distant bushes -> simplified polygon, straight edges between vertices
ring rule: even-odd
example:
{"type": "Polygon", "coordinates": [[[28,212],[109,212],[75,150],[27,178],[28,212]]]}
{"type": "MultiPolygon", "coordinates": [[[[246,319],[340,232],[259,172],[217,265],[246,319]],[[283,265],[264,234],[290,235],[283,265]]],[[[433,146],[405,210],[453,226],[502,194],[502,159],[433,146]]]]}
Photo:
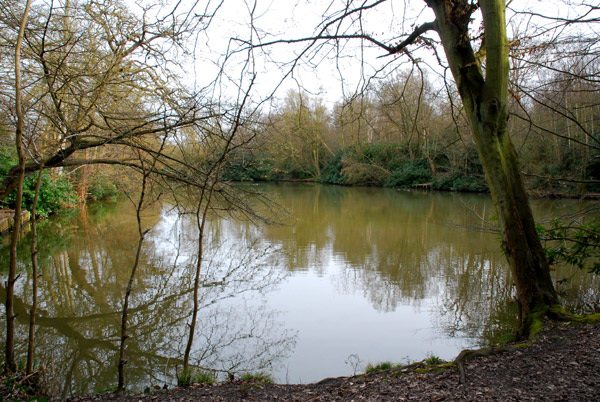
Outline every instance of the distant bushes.
{"type": "MultiPolygon", "coordinates": [[[[38,204],[36,209],[36,213],[41,216],[46,216],[60,209],[64,206],[74,204],[78,202],[76,194],[71,185],[63,176],[52,177],[48,171],[44,171],[42,175],[42,179],[38,204]]],[[[37,181],[37,173],[26,176],[24,183],[22,207],[31,210],[35,193],[35,189],[37,181]]],[[[16,157],[9,148],[2,147],[0,150],[0,180],[3,180],[9,170],[16,162],[16,157]]],[[[4,200],[5,206],[14,209],[16,197],[16,190],[4,200]]]]}
{"type": "Polygon", "coordinates": [[[452,167],[447,157],[440,155],[433,155],[430,160],[417,151],[410,152],[402,144],[384,144],[365,144],[359,147],[348,147],[337,151],[334,155],[328,154],[322,161],[319,176],[309,174],[314,169],[309,165],[303,166],[297,162],[276,161],[273,157],[264,153],[254,153],[247,150],[239,150],[229,158],[222,175],[225,180],[239,181],[312,180],[323,183],[342,185],[411,188],[422,186],[438,190],[451,191],[485,192],[487,187],[476,153],[470,155],[475,161],[464,165],[460,171],[452,167]],[[435,164],[436,173],[432,173],[431,164],[435,164]]]}
{"type": "Polygon", "coordinates": [[[483,175],[477,176],[469,176],[460,172],[459,172],[448,175],[443,175],[435,179],[435,180],[432,184],[432,188],[437,190],[448,191],[477,192],[484,192],[488,191],[487,184],[483,175]]]}
{"type": "Polygon", "coordinates": [[[119,190],[113,180],[105,175],[95,175],[92,180],[87,191],[88,195],[88,199],[99,200],[115,197],[119,194],[119,190]]]}
{"type": "Polygon", "coordinates": [[[277,179],[277,173],[272,164],[272,160],[263,154],[255,154],[245,150],[241,150],[231,154],[225,165],[223,176],[224,180],[243,181],[268,181],[277,179]]]}
{"type": "Polygon", "coordinates": [[[384,185],[387,187],[412,187],[421,184],[427,184],[433,182],[433,176],[426,160],[420,159],[413,161],[407,160],[402,163],[402,165],[392,171],[390,175],[385,179],[384,185]]]}

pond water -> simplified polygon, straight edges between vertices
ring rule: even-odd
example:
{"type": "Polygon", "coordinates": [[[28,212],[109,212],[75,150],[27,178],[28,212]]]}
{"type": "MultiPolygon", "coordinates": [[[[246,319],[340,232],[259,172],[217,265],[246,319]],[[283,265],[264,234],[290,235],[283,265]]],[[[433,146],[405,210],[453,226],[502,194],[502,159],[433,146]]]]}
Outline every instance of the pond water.
{"type": "MultiPolygon", "coordinates": [[[[201,367],[216,370],[221,374],[263,370],[272,374],[278,383],[307,382],[364,371],[366,363],[415,361],[433,355],[446,359],[454,358],[461,349],[488,343],[515,327],[517,314],[512,283],[496,234],[487,232],[481,218],[488,220],[494,215],[489,195],[410,192],[388,189],[289,184],[255,186],[290,213],[278,216],[279,224],[256,223],[224,217],[212,217],[207,228],[200,297],[202,306],[191,361],[201,367]]],[[[39,261],[42,273],[36,350],[39,361],[47,366],[55,392],[64,396],[97,392],[116,385],[116,367],[122,297],[135,254],[137,238],[134,211],[127,201],[96,203],[84,209],[48,219],[41,224],[39,261]]],[[[126,353],[128,360],[125,373],[128,389],[139,391],[150,385],[175,384],[184,349],[190,313],[197,244],[195,222],[190,215],[179,215],[168,201],[147,211],[143,224],[149,229],[130,303],[130,333],[126,353]]],[[[565,279],[557,286],[568,308],[585,313],[598,309],[600,283],[597,277],[560,267],[553,272],[556,279],[565,279]]],[[[31,286],[28,247],[29,234],[20,244],[20,274],[16,299],[18,354],[24,359],[31,286]]],[[[581,202],[540,200],[534,202],[535,213],[540,219],[572,212],[584,206],[581,202]]],[[[8,255],[6,243],[0,255],[6,271],[8,255]]]]}

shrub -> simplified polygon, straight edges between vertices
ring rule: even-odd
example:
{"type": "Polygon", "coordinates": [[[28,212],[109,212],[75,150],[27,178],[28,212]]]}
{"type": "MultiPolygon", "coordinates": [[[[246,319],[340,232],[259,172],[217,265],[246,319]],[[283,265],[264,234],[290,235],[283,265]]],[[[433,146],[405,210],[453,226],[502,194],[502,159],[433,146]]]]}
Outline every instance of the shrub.
{"type": "MultiPolygon", "coordinates": [[[[71,205],[77,203],[77,199],[76,194],[69,182],[63,177],[52,178],[47,170],[42,173],[42,180],[36,213],[41,216],[46,216],[62,208],[67,205],[71,205]]],[[[35,194],[35,190],[38,174],[36,172],[25,177],[23,189],[23,198],[22,207],[31,210],[35,194]]],[[[10,147],[0,147],[0,181],[5,177],[9,170],[16,162],[16,156],[10,147]]],[[[14,208],[16,197],[16,190],[4,200],[10,207],[14,208]]]]}
{"type": "Polygon", "coordinates": [[[232,153],[224,166],[223,175],[223,179],[227,180],[238,181],[271,180],[273,175],[273,168],[270,160],[262,155],[253,153],[245,150],[239,150],[232,153]]]}
{"type": "Polygon", "coordinates": [[[428,355],[428,357],[424,360],[425,364],[430,365],[436,365],[444,363],[444,360],[434,355],[428,355]]]}
{"type": "Polygon", "coordinates": [[[433,177],[426,160],[421,159],[413,162],[409,161],[405,161],[400,167],[393,171],[391,175],[388,176],[384,183],[386,187],[410,187],[419,184],[430,183],[433,179],[433,177]]]}
{"type": "Polygon", "coordinates": [[[178,385],[183,386],[194,384],[212,384],[216,382],[216,377],[214,373],[208,371],[197,369],[187,369],[178,374],[178,385]]]}
{"type": "Polygon", "coordinates": [[[107,177],[103,175],[98,175],[94,177],[94,179],[88,189],[89,197],[96,200],[100,200],[109,198],[117,196],[119,192],[114,182],[107,177]]]}
{"type": "Polygon", "coordinates": [[[557,264],[566,264],[577,267],[583,270],[600,275],[600,216],[596,216],[589,220],[584,222],[577,222],[563,223],[559,219],[555,218],[549,227],[544,227],[540,225],[536,226],[540,239],[544,242],[544,247],[548,263],[552,265],[557,264]]]}
{"type": "Polygon", "coordinates": [[[320,181],[324,183],[333,184],[346,184],[347,180],[346,176],[342,173],[344,166],[342,159],[343,159],[343,153],[339,151],[328,162],[324,167],[322,171],[320,181]]]}
{"type": "MultiPolygon", "coordinates": [[[[70,183],[64,177],[60,177],[53,179],[47,171],[43,171],[42,180],[36,214],[44,217],[65,207],[66,206],[78,203],[77,196],[70,183]]],[[[23,198],[22,207],[31,210],[35,194],[35,190],[37,179],[37,174],[33,174],[25,178],[23,190],[23,198]]],[[[5,200],[13,209],[16,197],[16,191],[8,196],[5,200]]]]}
{"type": "Polygon", "coordinates": [[[270,384],[275,382],[274,381],[273,377],[268,373],[262,372],[257,372],[255,373],[246,373],[241,376],[241,380],[247,382],[266,384],[270,384]]]}
{"type": "Polygon", "coordinates": [[[485,178],[481,176],[468,176],[460,172],[449,175],[444,175],[438,178],[433,182],[432,187],[437,190],[452,191],[484,192],[488,191],[487,183],[485,182],[485,178]]]}
{"type": "Polygon", "coordinates": [[[391,362],[387,361],[389,362],[382,362],[375,365],[369,363],[366,368],[366,373],[368,374],[392,369],[394,366],[391,362]]]}

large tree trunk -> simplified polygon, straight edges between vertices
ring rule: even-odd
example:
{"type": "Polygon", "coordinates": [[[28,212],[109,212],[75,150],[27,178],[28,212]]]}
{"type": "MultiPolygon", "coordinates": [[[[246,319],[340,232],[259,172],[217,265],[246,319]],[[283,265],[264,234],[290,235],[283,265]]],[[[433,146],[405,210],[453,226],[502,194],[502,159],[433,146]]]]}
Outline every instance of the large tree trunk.
{"type": "MultiPolygon", "coordinates": [[[[502,247],[513,274],[517,289],[517,294],[525,321],[523,327],[526,336],[529,327],[530,313],[547,313],[550,307],[560,305],[550,276],[548,263],[537,232],[520,171],[517,156],[507,130],[506,118],[508,114],[505,110],[500,112],[497,118],[494,110],[497,106],[494,99],[484,99],[472,110],[470,120],[480,156],[497,213],[502,235],[502,247]]],[[[506,103],[500,107],[506,110],[506,103]]]]}
{"type": "Polygon", "coordinates": [[[482,71],[481,62],[474,53],[468,33],[468,25],[475,7],[466,0],[425,0],[436,14],[437,29],[469,120],[497,213],[502,233],[502,246],[513,274],[523,315],[523,335],[528,335],[532,319],[538,315],[560,311],[560,304],[550,276],[548,263],[538,236],[521,175],[517,156],[508,132],[508,77],[509,69],[504,0],[480,0],[479,5],[484,19],[485,47],[485,78],[482,71]]]}

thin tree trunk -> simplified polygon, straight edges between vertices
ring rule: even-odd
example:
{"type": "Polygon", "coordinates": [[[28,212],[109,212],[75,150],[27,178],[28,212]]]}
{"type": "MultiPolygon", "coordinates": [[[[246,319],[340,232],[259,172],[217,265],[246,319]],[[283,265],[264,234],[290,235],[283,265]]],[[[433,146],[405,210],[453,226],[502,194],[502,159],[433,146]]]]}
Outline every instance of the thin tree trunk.
{"type": "Polygon", "coordinates": [[[13,230],[11,238],[9,270],[6,285],[6,300],[5,304],[6,314],[6,323],[5,366],[5,370],[13,372],[17,370],[14,357],[14,345],[15,317],[14,310],[14,285],[16,281],[17,251],[17,245],[20,233],[21,219],[21,207],[22,201],[25,161],[22,140],[24,125],[24,116],[22,104],[22,98],[20,64],[20,56],[26,21],[30,6],[31,1],[27,0],[18,35],[15,50],[15,106],[17,119],[15,135],[15,144],[18,156],[18,171],[17,190],[13,230]]]}
{"type": "MultiPolygon", "coordinates": [[[[192,318],[189,327],[189,335],[184,354],[183,367],[184,374],[189,370],[189,359],[193,343],[199,307],[198,298],[201,269],[203,258],[203,242],[205,225],[207,216],[212,200],[213,193],[218,180],[215,178],[212,183],[209,189],[206,198],[206,202],[202,210],[202,214],[200,214],[202,204],[205,194],[206,188],[202,189],[196,212],[196,221],[199,232],[198,237],[198,255],[194,282],[192,318]]],[[[217,177],[220,169],[217,167],[215,177],[217,177]]]]}
{"type": "Polygon", "coordinates": [[[164,135],[159,151],[154,156],[151,165],[149,169],[145,170],[143,160],[140,159],[141,165],[143,169],[142,184],[139,199],[136,208],[136,216],[138,232],[138,241],[135,258],[130,274],[126,289],[122,311],[121,328],[121,334],[119,351],[118,374],[118,382],[117,391],[120,392],[124,391],[125,382],[124,377],[124,367],[127,363],[125,356],[125,344],[130,335],[127,332],[129,299],[132,291],[134,278],[138,267],[142,248],[145,236],[150,229],[143,230],[141,218],[141,212],[144,206],[147,182],[150,175],[154,170],[158,159],[162,152],[168,136],[164,135]]]}
{"type": "MultiPolygon", "coordinates": [[[[249,91],[245,93],[243,100],[239,106],[233,126],[225,143],[221,154],[208,171],[203,184],[196,211],[196,222],[199,230],[198,245],[198,255],[194,283],[192,320],[189,326],[189,334],[184,355],[183,370],[185,374],[189,369],[189,360],[193,343],[197,319],[197,315],[199,307],[198,298],[201,267],[203,259],[203,239],[206,220],[216,186],[219,182],[220,171],[231,149],[233,140],[240,126],[241,116],[245,104],[249,97],[249,91]],[[205,195],[206,195],[206,201],[200,217],[200,213],[205,195]]],[[[250,85],[252,88],[253,82],[250,85]]]]}
{"type": "Polygon", "coordinates": [[[129,300],[132,288],[140,257],[145,234],[146,232],[141,232],[141,222],[138,211],[138,226],[140,235],[139,236],[135,259],[127,285],[123,307],[122,312],[120,345],[119,352],[118,375],[118,384],[117,391],[121,393],[124,389],[124,367],[127,362],[125,359],[125,344],[129,336],[127,332],[128,310],[129,300]]]}
{"type": "Polygon", "coordinates": [[[43,169],[43,165],[41,163],[35,190],[35,194],[31,211],[32,217],[32,233],[31,248],[32,270],[32,306],[30,310],[29,332],[28,341],[28,347],[26,369],[26,374],[30,375],[33,370],[34,349],[35,341],[34,336],[35,322],[37,306],[38,280],[37,241],[37,224],[36,211],[42,179],[43,169]]]}

